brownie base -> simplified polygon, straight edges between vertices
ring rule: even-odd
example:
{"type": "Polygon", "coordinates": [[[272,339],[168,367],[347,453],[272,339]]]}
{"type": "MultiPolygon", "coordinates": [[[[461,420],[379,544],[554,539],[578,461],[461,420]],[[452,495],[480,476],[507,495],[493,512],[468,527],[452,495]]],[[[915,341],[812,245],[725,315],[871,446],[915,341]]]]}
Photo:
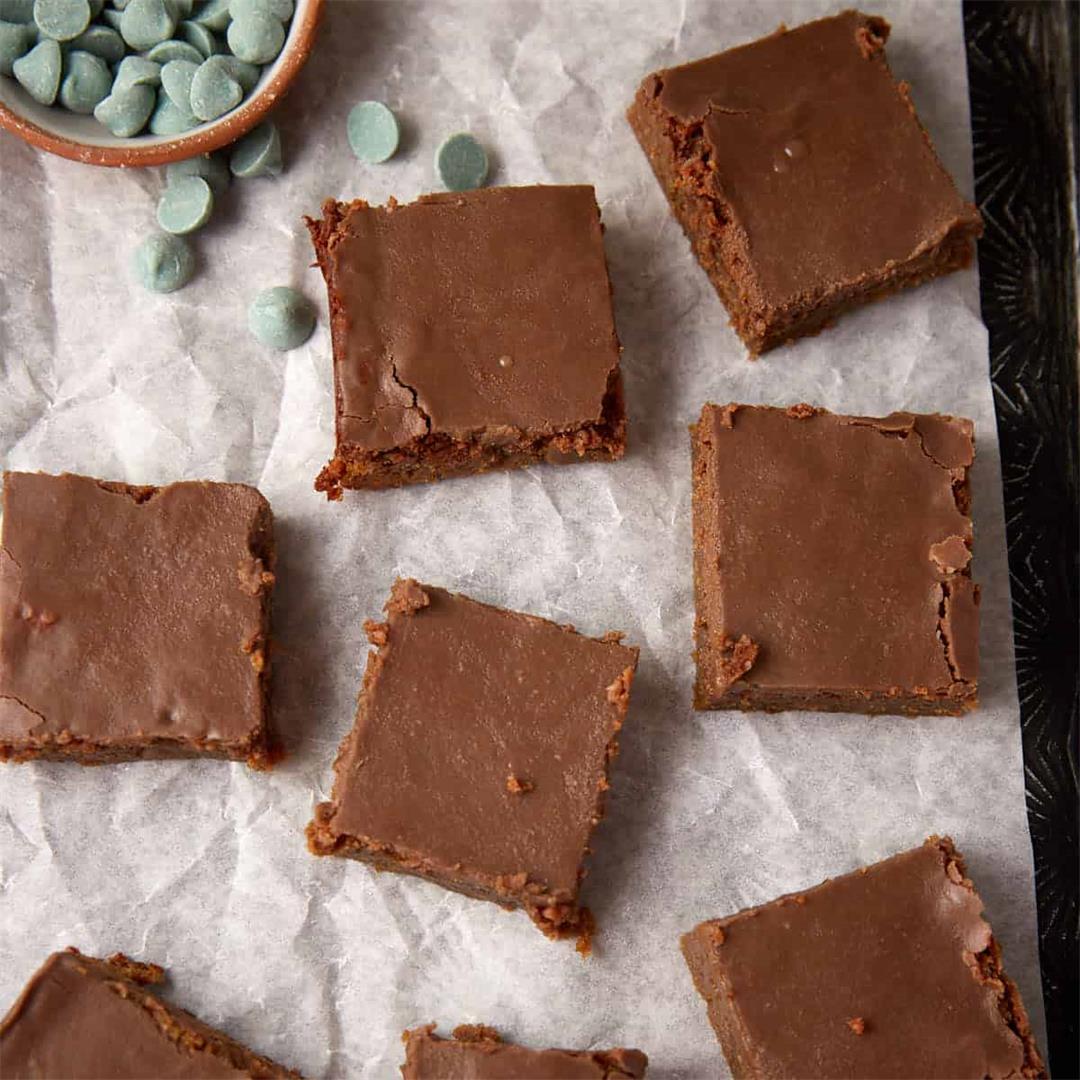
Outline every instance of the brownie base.
{"type": "Polygon", "coordinates": [[[436,1077],[484,1075],[574,1077],[594,1076],[599,1080],[640,1080],[647,1073],[648,1057],[637,1049],[619,1048],[590,1051],[555,1050],[533,1051],[504,1041],[495,1028],[482,1024],[460,1025],[453,1029],[451,1039],[438,1037],[436,1023],[404,1031],[401,1038],[406,1047],[406,1059],[400,1069],[403,1080],[432,1080],[436,1077]]]}
{"type": "Polygon", "coordinates": [[[680,948],[697,992],[706,1004],[706,1013],[723,1053],[732,1076],[747,1080],[755,1080],[762,1075],[757,1069],[756,1056],[735,1011],[729,1007],[725,990],[711,977],[712,956],[723,942],[723,932],[711,923],[703,923],[680,938],[680,948]]]}
{"type": "Polygon", "coordinates": [[[895,693],[867,690],[833,691],[733,686],[723,693],[713,693],[699,674],[695,682],[694,707],[699,710],[736,710],[774,713],[791,710],[879,715],[930,716],[961,716],[978,706],[977,688],[968,684],[951,694],[937,694],[929,690],[924,694],[907,692],[898,689],[895,693]]]}
{"type": "Polygon", "coordinates": [[[495,903],[506,910],[523,910],[545,935],[553,939],[575,939],[579,952],[590,953],[595,922],[589,909],[578,904],[575,898],[556,897],[544,893],[542,887],[520,875],[486,881],[436,865],[419,854],[402,852],[366,838],[335,834],[327,825],[334,812],[334,803],[324,802],[316,806],[314,820],[306,828],[308,847],[313,854],[342,856],[363,862],[379,872],[389,871],[416,877],[473,899],[495,903]]]}
{"type": "Polygon", "coordinates": [[[661,84],[654,75],[644,80],[626,116],[699,262],[728,311],[731,324],[753,357],[822,330],[850,309],[970,265],[983,226],[974,208],[968,217],[958,220],[944,235],[903,262],[887,265],[853,280],[838,282],[825,291],[797,298],[779,307],[760,298],[752,271],[751,245],[718,185],[710,161],[710,152],[701,121],[682,122],[665,112],[655,100],[661,84]]]}
{"type": "Polygon", "coordinates": [[[271,744],[266,732],[260,732],[250,739],[239,742],[198,741],[181,739],[149,738],[104,743],[75,737],[46,737],[32,742],[0,742],[0,762],[23,763],[36,760],[69,762],[88,766],[113,764],[142,760],[216,759],[243,762],[253,769],[269,770],[281,755],[271,744]]]}
{"type": "Polygon", "coordinates": [[[568,464],[587,461],[614,461],[624,457],[626,441],[626,421],[621,374],[616,372],[604,402],[602,421],[572,431],[542,434],[523,432],[510,441],[460,440],[438,433],[424,435],[405,446],[373,452],[346,444],[338,446],[333,457],[316,478],[315,488],[332,500],[340,499],[343,489],[377,490],[493,471],[527,467],[534,464],[568,464]]]}

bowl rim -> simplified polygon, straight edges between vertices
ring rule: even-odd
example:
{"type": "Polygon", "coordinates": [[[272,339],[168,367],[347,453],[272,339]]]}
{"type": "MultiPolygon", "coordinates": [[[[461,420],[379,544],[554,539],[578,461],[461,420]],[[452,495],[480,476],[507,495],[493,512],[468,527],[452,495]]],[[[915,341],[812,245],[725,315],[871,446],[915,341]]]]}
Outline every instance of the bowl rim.
{"type": "Polygon", "coordinates": [[[232,143],[252,129],[284,95],[311,52],[325,0],[308,0],[297,7],[287,40],[275,69],[266,83],[252,94],[238,107],[218,120],[210,122],[168,140],[140,145],[135,139],[121,145],[101,146],[80,142],[41,127],[0,101],[0,127],[38,148],[74,161],[106,167],[133,167],[161,165],[217,150],[232,143]]]}

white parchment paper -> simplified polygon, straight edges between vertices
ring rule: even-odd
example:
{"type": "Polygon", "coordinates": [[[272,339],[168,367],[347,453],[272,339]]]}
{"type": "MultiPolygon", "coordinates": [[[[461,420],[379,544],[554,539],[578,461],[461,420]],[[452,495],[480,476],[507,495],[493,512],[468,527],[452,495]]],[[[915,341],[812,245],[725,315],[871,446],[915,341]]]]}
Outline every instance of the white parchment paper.
{"type": "MultiPolygon", "coordinates": [[[[94,769],[49,765],[5,766],[0,777],[0,1005],[3,1009],[48,951],[71,943],[95,954],[124,951],[170,967],[175,1000],[308,1076],[390,1077],[401,1059],[400,1030],[420,1022],[488,1022],[529,1045],[643,1047],[658,1078],[725,1075],[723,1061],[676,946],[678,935],[705,917],[723,915],[919,843],[928,832],[951,832],[964,852],[1041,1035],[1033,877],[1025,813],[997,442],[974,270],[846,316],[835,329],[750,364],[673,219],[622,115],[642,75],[834,10],[828,3],[585,2],[390,3],[332,1],[316,51],[278,114],[288,167],[281,178],[237,182],[197,242],[202,272],[184,291],[163,298],[144,293],[129,277],[130,251],[153,226],[160,172],[97,170],[38,153],[0,133],[0,452],[7,468],[73,471],[146,484],[201,477],[256,483],[275,506],[280,556],[275,612],[275,714],[291,757],[269,776],[224,763],[149,763],[94,769]],[[964,720],[696,713],[690,708],[692,599],[688,426],[705,400],[819,404],[850,413],[937,409],[975,418],[976,575],[982,586],[982,708],[964,720]],[[603,211],[630,411],[630,452],[622,464],[540,468],[327,502],[311,486],[332,448],[332,378],[323,286],[300,218],[327,197],[407,200],[438,186],[431,158],[445,134],[470,129],[491,149],[495,183],[594,182],[603,211]],[[401,573],[576,625],[588,633],[622,628],[643,651],[609,807],[585,892],[602,928],[592,960],[543,938],[526,919],[417,881],[306,853],[302,831],[315,800],[328,794],[336,745],[351,724],[365,647],[361,620],[378,615],[393,575],[401,573]],[[317,301],[321,322],[310,343],[284,356],[262,350],[246,332],[246,306],[258,288],[287,282],[317,301]],[[345,140],[346,111],[364,97],[386,100],[405,122],[402,152],[385,166],[358,165],[345,140]]],[[[889,51],[948,167],[971,192],[967,90],[959,4],[874,4],[894,25],[889,51]]]]}

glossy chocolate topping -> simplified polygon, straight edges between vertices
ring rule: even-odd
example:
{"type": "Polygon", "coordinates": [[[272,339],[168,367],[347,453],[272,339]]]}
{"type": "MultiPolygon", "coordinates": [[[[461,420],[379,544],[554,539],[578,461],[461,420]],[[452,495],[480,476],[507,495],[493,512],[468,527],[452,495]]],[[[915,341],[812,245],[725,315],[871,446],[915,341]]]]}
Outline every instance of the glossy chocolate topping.
{"type": "Polygon", "coordinates": [[[106,963],[71,950],[53,954],[33,977],[0,1025],[0,1075],[11,1080],[38,1078],[61,1080],[216,1080],[244,1077],[295,1077],[299,1076],[255,1054],[179,1008],[170,1005],[145,988],[144,983],[161,981],[163,972],[153,965],[135,964],[120,956],[106,963]]]}
{"type": "Polygon", "coordinates": [[[1004,975],[988,923],[981,917],[982,905],[950,840],[934,837],[919,848],[766,905],[700,925],[682,940],[686,957],[736,1072],[750,1077],[995,1078],[1043,1075],[1017,989],[1004,975]]]}
{"type": "Polygon", "coordinates": [[[4,488],[3,546],[0,550],[0,742],[20,748],[50,739],[55,747],[84,741],[108,751],[151,739],[229,743],[257,738],[266,721],[261,674],[265,666],[267,593],[271,586],[271,514],[265,499],[253,488],[236,484],[185,482],[159,488],[136,488],[70,475],[7,473],[4,488]]]}
{"type": "Polygon", "coordinates": [[[625,712],[637,651],[614,641],[587,638],[547,620],[491,607],[439,589],[399,580],[388,605],[388,623],[371,628],[380,649],[371,659],[355,726],[337,760],[332,812],[324,825],[330,834],[369,838],[417,860],[423,873],[487,884],[521,875],[550,894],[573,898],[606,783],[607,753],[625,712]]]}
{"type": "Polygon", "coordinates": [[[709,627],[698,653],[708,679],[718,684],[727,677],[770,688],[876,691],[922,688],[946,694],[954,684],[977,680],[977,598],[970,578],[959,572],[967,567],[973,531],[966,504],[966,475],[974,456],[971,421],[943,416],[897,413],[885,418],[844,417],[806,406],[783,409],[739,405],[705,406],[696,433],[696,450],[707,477],[694,496],[700,572],[707,588],[699,590],[699,619],[709,627]],[[721,644],[745,639],[745,665],[724,669],[721,644]]]}
{"type": "Polygon", "coordinates": [[[477,1025],[462,1026],[454,1030],[452,1041],[434,1035],[435,1024],[405,1032],[406,1061],[401,1070],[404,1080],[614,1080],[645,1077],[648,1057],[640,1051],[620,1048],[602,1051],[584,1052],[555,1049],[536,1051],[502,1041],[493,1028],[477,1025]]]}
{"type": "Polygon", "coordinates": [[[890,26],[883,20],[849,10],[694,63],[658,73],[653,90],[662,108],[682,122],[701,122],[718,191],[747,241],[759,303],[779,304],[859,278],[933,248],[959,222],[977,223],[976,210],[963,200],[937,158],[912,109],[905,86],[895,84],[883,53],[890,26]]]}
{"type": "Polygon", "coordinates": [[[465,439],[485,430],[489,438],[513,439],[518,431],[553,433],[601,422],[605,397],[619,361],[599,215],[592,187],[585,186],[535,186],[428,195],[411,204],[371,207],[361,201],[335,208],[339,218],[327,235],[323,265],[331,298],[338,414],[338,439],[371,450],[392,448],[431,432],[465,439]]]}

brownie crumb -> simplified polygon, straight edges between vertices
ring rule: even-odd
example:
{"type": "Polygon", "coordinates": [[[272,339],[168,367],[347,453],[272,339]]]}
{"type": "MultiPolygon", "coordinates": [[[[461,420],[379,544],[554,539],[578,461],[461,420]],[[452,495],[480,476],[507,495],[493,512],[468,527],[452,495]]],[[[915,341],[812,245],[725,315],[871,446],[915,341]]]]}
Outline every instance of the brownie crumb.
{"type": "MultiPolygon", "coordinates": [[[[163,968],[157,964],[134,961],[120,951],[108,957],[107,962],[120,975],[140,985],[149,985],[160,984],[165,981],[165,973],[163,968]]],[[[74,948],[69,950],[71,952],[75,952],[74,948]]]]}
{"type": "Polygon", "coordinates": [[[964,570],[971,561],[971,552],[964,539],[959,536],[951,536],[930,546],[929,556],[942,574],[949,574],[964,570]]]}
{"type": "Polygon", "coordinates": [[[631,666],[623,671],[621,675],[606,688],[606,695],[608,702],[625,712],[628,706],[631,682],[635,671],[631,666]]]}
{"type": "Polygon", "coordinates": [[[785,411],[787,416],[794,419],[805,419],[810,418],[818,414],[819,409],[807,403],[799,403],[789,407],[785,411]]]}
{"type": "Polygon", "coordinates": [[[869,17],[866,24],[857,28],[855,36],[861,56],[865,59],[871,59],[883,51],[891,28],[886,20],[879,18],[869,17]]]}
{"type": "Polygon", "coordinates": [[[383,609],[389,614],[399,613],[406,615],[412,615],[426,607],[430,604],[430,599],[418,582],[413,579],[398,579],[393,584],[390,598],[383,609]]]}
{"type": "Polygon", "coordinates": [[[249,657],[250,662],[255,671],[260,673],[266,668],[266,660],[265,643],[260,633],[256,633],[242,643],[240,647],[242,652],[249,657]]]}
{"type": "Polygon", "coordinates": [[[363,626],[368,642],[374,646],[381,647],[387,644],[389,636],[389,624],[387,623],[369,619],[364,622],[363,626]]]}
{"type": "Polygon", "coordinates": [[[532,782],[521,778],[512,773],[507,776],[506,785],[506,790],[512,794],[522,795],[534,790],[534,786],[532,782]]]}
{"type": "Polygon", "coordinates": [[[275,580],[274,574],[266,568],[262,559],[257,557],[242,559],[238,567],[237,574],[241,591],[252,596],[258,595],[262,590],[270,588],[275,580]]]}
{"type": "Polygon", "coordinates": [[[453,1039],[458,1042],[488,1042],[501,1043],[502,1039],[497,1030],[492,1027],[481,1024],[463,1024],[454,1028],[452,1032],[453,1039]]]}
{"type": "Polygon", "coordinates": [[[719,663],[719,671],[717,682],[719,690],[724,691],[748,672],[756,660],[760,650],[759,646],[743,633],[737,640],[726,638],[721,642],[722,658],[719,663]]]}
{"type": "Polygon", "coordinates": [[[740,406],[737,404],[731,403],[719,407],[717,411],[717,419],[719,426],[729,429],[734,428],[734,416],[740,406]]]}
{"type": "Polygon", "coordinates": [[[860,1036],[864,1034],[866,1030],[866,1023],[862,1017],[856,1017],[851,1019],[847,1022],[847,1026],[855,1035],[860,1036]]]}

